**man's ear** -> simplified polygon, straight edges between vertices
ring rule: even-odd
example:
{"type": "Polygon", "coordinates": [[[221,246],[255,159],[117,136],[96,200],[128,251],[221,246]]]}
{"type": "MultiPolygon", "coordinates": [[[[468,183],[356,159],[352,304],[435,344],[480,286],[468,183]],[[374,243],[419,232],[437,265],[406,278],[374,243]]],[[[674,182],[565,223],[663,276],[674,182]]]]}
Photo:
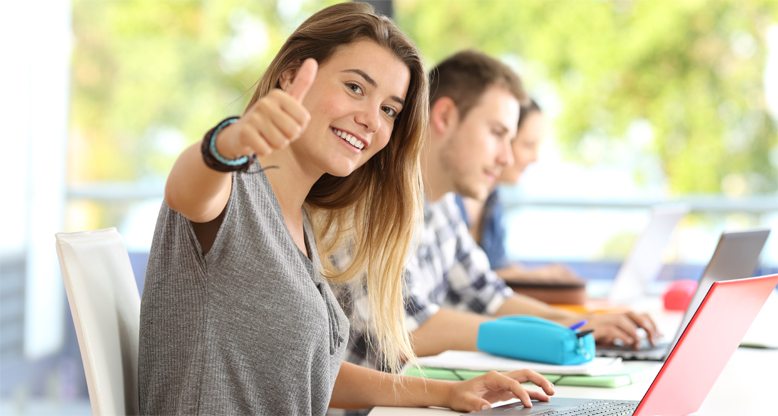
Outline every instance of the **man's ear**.
{"type": "Polygon", "coordinates": [[[278,80],[278,84],[283,91],[287,91],[293,82],[296,74],[297,68],[290,68],[281,73],[278,80]]]}
{"type": "Polygon", "coordinates": [[[438,135],[443,135],[455,128],[459,121],[458,110],[453,100],[448,97],[440,97],[434,103],[430,111],[430,127],[438,135]]]}

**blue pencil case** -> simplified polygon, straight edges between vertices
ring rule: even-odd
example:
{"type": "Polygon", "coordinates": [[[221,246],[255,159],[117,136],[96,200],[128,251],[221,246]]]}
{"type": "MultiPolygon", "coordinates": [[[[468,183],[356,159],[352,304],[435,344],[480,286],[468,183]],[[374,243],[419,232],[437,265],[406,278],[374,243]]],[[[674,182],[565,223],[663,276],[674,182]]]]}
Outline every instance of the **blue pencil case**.
{"type": "Polygon", "coordinates": [[[581,364],[591,361],[595,355],[595,345],[593,336],[588,334],[578,338],[577,332],[557,323],[541,318],[530,316],[508,316],[480,324],[477,341],[477,348],[482,351],[501,356],[528,361],[533,361],[558,365],[574,365],[581,364]]]}

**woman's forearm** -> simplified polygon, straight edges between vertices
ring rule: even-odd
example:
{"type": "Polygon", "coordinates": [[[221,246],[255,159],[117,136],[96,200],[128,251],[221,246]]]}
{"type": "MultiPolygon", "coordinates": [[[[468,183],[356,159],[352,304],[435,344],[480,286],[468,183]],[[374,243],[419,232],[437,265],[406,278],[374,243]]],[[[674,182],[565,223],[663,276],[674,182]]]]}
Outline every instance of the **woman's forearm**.
{"type": "Polygon", "coordinates": [[[165,190],[165,200],[170,208],[180,213],[193,222],[204,223],[215,219],[223,210],[229,199],[231,187],[231,173],[218,172],[206,166],[202,158],[199,141],[185,149],[176,161],[167,180],[165,190]]]}
{"type": "Polygon", "coordinates": [[[330,404],[332,408],[359,409],[380,406],[414,407],[427,406],[437,406],[448,407],[452,390],[454,383],[449,381],[432,380],[386,373],[366,368],[347,362],[343,362],[335,384],[330,404]]]}

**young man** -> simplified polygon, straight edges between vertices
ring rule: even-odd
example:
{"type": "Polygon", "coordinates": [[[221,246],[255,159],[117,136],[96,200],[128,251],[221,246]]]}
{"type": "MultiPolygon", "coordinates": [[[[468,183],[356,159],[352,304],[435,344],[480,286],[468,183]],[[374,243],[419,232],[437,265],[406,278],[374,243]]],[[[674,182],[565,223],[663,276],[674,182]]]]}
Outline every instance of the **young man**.
{"type": "MultiPolygon", "coordinates": [[[[596,341],[607,344],[618,338],[627,345],[636,345],[638,341],[637,327],[645,329],[651,340],[657,335],[655,325],[648,316],[631,312],[623,314],[581,315],[555,308],[531,298],[515,294],[491,269],[487,257],[470,235],[455,200],[455,193],[479,200],[485,199],[503,168],[514,163],[510,144],[517,132],[520,104],[528,100],[517,75],[505,65],[481,52],[465,51],[448,58],[430,72],[430,116],[429,135],[421,161],[426,199],[423,225],[417,249],[407,266],[406,321],[417,356],[435,355],[446,350],[475,350],[479,324],[499,316],[519,314],[540,316],[568,326],[585,319],[589,323],[581,329],[593,329],[596,341]]],[[[344,306],[351,317],[352,329],[346,360],[374,368],[382,368],[381,357],[375,356],[367,341],[369,316],[364,313],[367,300],[359,291],[352,291],[352,299],[345,299],[344,306]]]]}

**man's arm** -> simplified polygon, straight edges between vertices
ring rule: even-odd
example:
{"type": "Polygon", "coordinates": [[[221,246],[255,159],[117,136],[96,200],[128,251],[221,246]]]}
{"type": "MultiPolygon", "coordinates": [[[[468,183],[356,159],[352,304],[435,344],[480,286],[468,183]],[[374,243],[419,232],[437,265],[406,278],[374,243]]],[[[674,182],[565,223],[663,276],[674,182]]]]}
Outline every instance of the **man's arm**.
{"type": "Polygon", "coordinates": [[[416,354],[421,357],[435,355],[447,350],[455,350],[476,351],[476,344],[478,329],[481,323],[491,320],[492,318],[488,316],[442,308],[438,312],[422,323],[420,327],[411,333],[411,340],[416,354]]]}
{"type": "Polygon", "coordinates": [[[653,343],[659,336],[655,323],[647,314],[639,314],[631,311],[624,313],[596,314],[578,314],[554,307],[529,297],[518,294],[507,299],[495,313],[496,317],[507,315],[532,315],[551,320],[563,325],[568,326],[583,320],[589,321],[581,330],[594,329],[593,335],[598,343],[610,344],[616,339],[620,339],[624,344],[636,347],[639,343],[640,338],[637,332],[638,327],[644,329],[647,333],[649,342],[653,343]]]}
{"type": "Polygon", "coordinates": [[[636,331],[638,326],[643,327],[649,334],[650,339],[654,338],[656,329],[653,323],[647,315],[639,315],[632,312],[621,314],[582,315],[559,309],[529,297],[517,294],[505,300],[492,317],[488,316],[442,308],[411,333],[411,340],[416,353],[419,357],[436,355],[448,350],[476,351],[478,331],[480,324],[500,316],[513,315],[530,315],[544,318],[568,326],[583,320],[590,322],[581,329],[595,329],[594,336],[598,342],[609,343],[618,338],[628,345],[635,345],[638,339],[636,331]]]}
{"type": "Polygon", "coordinates": [[[453,199],[442,201],[429,208],[430,216],[425,221],[425,232],[434,234],[434,244],[430,244],[425,256],[418,250],[407,268],[408,290],[406,294],[406,319],[412,332],[412,343],[418,356],[435,355],[447,350],[475,350],[479,325],[495,316],[524,314],[545,318],[567,326],[585,319],[590,321],[584,329],[595,329],[595,339],[604,342],[611,342],[617,337],[629,345],[637,345],[636,322],[645,328],[653,338],[655,328],[649,318],[635,316],[578,315],[549,305],[531,298],[515,294],[492,270],[485,254],[470,236],[455,203],[453,199]],[[443,301],[432,294],[447,291],[447,300],[451,309],[440,308],[443,301]],[[439,256],[438,261],[430,261],[435,256],[439,256]],[[458,312],[466,307],[470,312],[458,312]],[[445,265],[444,269],[437,268],[440,264],[445,265]],[[456,251],[451,251],[450,247],[456,247],[456,251]]]}
{"type": "Polygon", "coordinates": [[[417,356],[425,356],[436,355],[447,350],[453,350],[476,351],[478,331],[480,324],[500,316],[509,315],[532,315],[541,317],[567,325],[580,321],[581,317],[577,315],[548,305],[544,303],[522,295],[517,295],[507,299],[493,316],[482,315],[470,312],[464,312],[442,308],[419,326],[412,334],[411,340],[417,356]]]}

